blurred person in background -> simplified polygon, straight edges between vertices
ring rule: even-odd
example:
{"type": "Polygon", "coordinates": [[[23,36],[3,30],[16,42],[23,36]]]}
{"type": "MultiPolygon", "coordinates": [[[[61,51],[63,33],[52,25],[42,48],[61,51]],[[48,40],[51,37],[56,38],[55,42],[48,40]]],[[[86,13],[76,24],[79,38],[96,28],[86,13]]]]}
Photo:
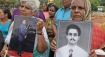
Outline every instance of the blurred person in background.
{"type": "MultiPolygon", "coordinates": [[[[47,26],[46,27],[47,32],[48,36],[48,38],[50,42],[51,44],[51,42],[55,36],[52,26],[52,24],[54,20],[55,13],[57,12],[58,8],[55,4],[53,4],[49,6],[48,9],[49,17],[47,18],[46,19],[47,26]]],[[[51,49],[50,52],[50,53],[49,57],[54,57],[54,51],[53,53],[51,49]]]]}
{"type": "Polygon", "coordinates": [[[56,12],[53,24],[53,28],[55,35],[57,33],[56,30],[56,26],[58,25],[58,21],[61,20],[69,20],[71,17],[71,7],[70,9],[71,5],[71,1],[73,0],[61,0],[62,4],[63,4],[62,8],[61,8],[56,12]]]}
{"type": "Polygon", "coordinates": [[[11,16],[12,18],[10,11],[9,12],[8,8],[0,8],[0,29],[3,35],[4,39],[5,39],[8,33],[9,27],[11,23],[11,16]]]}
{"type": "Polygon", "coordinates": [[[49,17],[49,15],[47,9],[47,3],[43,2],[42,5],[42,11],[45,17],[45,19],[49,17]]]}

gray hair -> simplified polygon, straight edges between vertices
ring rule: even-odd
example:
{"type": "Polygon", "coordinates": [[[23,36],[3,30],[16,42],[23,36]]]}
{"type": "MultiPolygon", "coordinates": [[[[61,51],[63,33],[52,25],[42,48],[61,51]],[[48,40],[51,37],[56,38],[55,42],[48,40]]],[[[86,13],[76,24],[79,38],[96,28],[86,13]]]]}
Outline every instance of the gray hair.
{"type": "Polygon", "coordinates": [[[39,0],[20,0],[21,5],[23,3],[21,2],[26,2],[26,4],[32,7],[32,10],[33,12],[39,9],[40,4],[39,0]]]}
{"type": "MultiPolygon", "coordinates": [[[[86,9],[84,17],[83,16],[82,21],[91,20],[91,4],[89,0],[83,0],[85,4],[86,9]]],[[[74,0],[72,0],[71,5],[73,4],[74,0]]]]}

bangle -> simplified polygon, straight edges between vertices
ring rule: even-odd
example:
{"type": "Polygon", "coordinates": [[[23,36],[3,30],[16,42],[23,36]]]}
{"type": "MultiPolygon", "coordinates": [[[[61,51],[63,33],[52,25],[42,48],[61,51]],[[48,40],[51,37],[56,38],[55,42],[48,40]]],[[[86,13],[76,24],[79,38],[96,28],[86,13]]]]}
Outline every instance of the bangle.
{"type": "Polygon", "coordinates": [[[36,34],[41,35],[42,35],[42,32],[36,34]]]}

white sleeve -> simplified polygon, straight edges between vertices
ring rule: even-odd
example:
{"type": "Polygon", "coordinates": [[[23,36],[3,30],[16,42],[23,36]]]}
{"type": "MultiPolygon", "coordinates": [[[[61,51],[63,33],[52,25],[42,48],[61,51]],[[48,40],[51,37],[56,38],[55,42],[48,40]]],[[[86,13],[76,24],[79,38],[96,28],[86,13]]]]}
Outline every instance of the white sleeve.
{"type": "Polygon", "coordinates": [[[47,28],[43,27],[42,32],[44,36],[45,40],[45,41],[49,43],[48,35],[47,34],[46,29],[47,28]]]}
{"type": "Polygon", "coordinates": [[[11,37],[12,31],[11,29],[10,34],[9,32],[5,40],[5,43],[9,45],[11,37]]]}

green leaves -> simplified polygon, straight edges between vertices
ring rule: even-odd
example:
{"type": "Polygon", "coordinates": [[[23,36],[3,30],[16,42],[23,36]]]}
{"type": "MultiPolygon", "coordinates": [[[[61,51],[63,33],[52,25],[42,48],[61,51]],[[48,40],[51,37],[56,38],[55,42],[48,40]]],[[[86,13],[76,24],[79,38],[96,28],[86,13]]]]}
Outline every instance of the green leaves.
{"type": "Polygon", "coordinates": [[[97,6],[105,6],[105,0],[90,0],[91,4],[92,7],[91,7],[93,11],[97,11],[97,6]]]}
{"type": "Polygon", "coordinates": [[[19,0],[0,0],[0,5],[5,7],[12,6],[10,7],[15,7],[19,5],[19,0]]]}

